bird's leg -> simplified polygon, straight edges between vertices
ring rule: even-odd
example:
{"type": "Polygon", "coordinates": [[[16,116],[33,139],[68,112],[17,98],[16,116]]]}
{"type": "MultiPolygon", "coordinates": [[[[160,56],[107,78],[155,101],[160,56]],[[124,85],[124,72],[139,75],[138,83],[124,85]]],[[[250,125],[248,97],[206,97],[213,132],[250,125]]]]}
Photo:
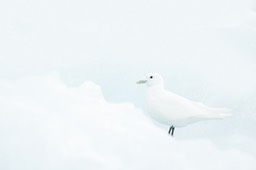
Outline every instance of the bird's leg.
{"type": "Polygon", "coordinates": [[[175,127],[172,126],[172,130],[171,135],[173,136],[175,128],[175,127]]]}
{"type": "Polygon", "coordinates": [[[172,126],[173,127],[172,125],[169,129],[168,134],[170,134],[172,130],[172,126]]]}
{"type": "Polygon", "coordinates": [[[173,136],[174,130],[175,129],[174,126],[171,126],[168,132],[169,135],[170,133],[172,137],[173,136]]]}

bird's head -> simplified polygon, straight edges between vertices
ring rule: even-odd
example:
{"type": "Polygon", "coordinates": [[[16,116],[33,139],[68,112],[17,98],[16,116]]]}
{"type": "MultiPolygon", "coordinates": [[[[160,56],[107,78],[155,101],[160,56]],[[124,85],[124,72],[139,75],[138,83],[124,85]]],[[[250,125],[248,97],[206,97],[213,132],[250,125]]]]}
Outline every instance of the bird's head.
{"type": "Polygon", "coordinates": [[[160,87],[164,87],[164,81],[161,75],[157,73],[153,72],[148,74],[147,74],[146,78],[144,80],[140,80],[135,84],[145,84],[149,87],[154,87],[158,86],[160,87]]]}

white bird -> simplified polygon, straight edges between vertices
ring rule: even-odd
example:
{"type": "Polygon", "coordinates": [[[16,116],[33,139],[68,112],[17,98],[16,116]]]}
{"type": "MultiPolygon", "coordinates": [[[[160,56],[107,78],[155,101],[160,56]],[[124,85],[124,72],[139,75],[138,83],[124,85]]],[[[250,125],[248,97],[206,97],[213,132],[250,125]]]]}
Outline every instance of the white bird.
{"type": "Polygon", "coordinates": [[[182,127],[192,123],[204,120],[211,119],[219,119],[223,118],[228,115],[224,113],[228,110],[224,109],[211,108],[201,103],[197,102],[191,101],[181,96],[175,94],[169,91],[165,90],[164,85],[164,81],[161,75],[157,73],[149,73],[146,77],[146,79],[138,81],[137,84],[146,84],[148,88],[147,89],[147,94],[146,96],[149,113],[151,117],[160,123],[166,125],[170,126],[168,133],[173,136],[175,127],[182,127]]]}

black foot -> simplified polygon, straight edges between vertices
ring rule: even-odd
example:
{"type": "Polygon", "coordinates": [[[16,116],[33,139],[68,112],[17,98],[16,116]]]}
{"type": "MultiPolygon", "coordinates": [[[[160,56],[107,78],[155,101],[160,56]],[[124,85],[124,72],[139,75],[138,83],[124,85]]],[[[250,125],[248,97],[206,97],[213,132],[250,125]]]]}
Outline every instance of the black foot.
{"type": "Polygon", "coordinates": [[[168,132],[169,135],[170,133],[172,137],[173,136],[175,128],[174,126],[171,126],[168,132]]]}

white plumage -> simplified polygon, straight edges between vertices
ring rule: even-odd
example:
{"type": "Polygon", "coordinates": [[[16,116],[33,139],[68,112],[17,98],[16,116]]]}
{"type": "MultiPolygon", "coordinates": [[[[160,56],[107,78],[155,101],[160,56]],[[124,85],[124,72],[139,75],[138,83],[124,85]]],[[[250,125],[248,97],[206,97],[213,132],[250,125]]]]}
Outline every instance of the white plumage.
{"type": "Polygon", "coordinates": [[[224,113],[227,109],[219,109],[211,108],[201,103],[191,101],[181,96],[175,94],[171,92],[164,89],[164,81],[162,77],[157,73],[150,73],[146,76],[146,80],[141,80],[136,83],[139,84],[145,83],[147,86],[147,94],[146,96],[149,113],[151,117],[160,123],[167,125],[171,127],[169,131],[173,136],[174,127],[180,127],[185,126],[191,123],[209,119],[220,119],[228,115],[224,113]]]}

